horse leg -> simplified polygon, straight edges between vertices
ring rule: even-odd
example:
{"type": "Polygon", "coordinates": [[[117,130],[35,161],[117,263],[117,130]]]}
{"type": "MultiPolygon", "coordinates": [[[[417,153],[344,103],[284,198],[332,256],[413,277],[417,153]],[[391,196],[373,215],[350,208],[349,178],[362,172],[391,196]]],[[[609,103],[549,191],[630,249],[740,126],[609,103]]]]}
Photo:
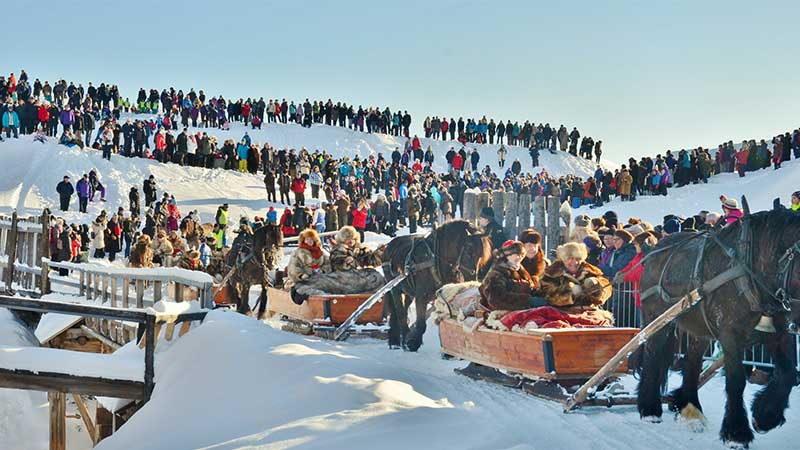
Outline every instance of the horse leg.
{"type": "Polygon", "coordinates": [[[682,386],[669,393],[670,403],[670,410],[678,413],[680,418],[687,423],[692,431],[703,432],[706,421],[698,397],[699,374],[701,373],[704,353],[708,346],[708,341],[688,334],[689,344],[685,354],[682,373],[682,386]]]}
{"type": "Polygon", "coordinates": [[[266,307],[267,299],[267,290],[266,286],[262,283],[262,290],[259,296],[257,303],[257,313],[256,315],[257,319],[261,320],[265,311],[266,307]]]}
{"type": "Polygon", "coordinates": [[[642,357],[641,372],[637,396],[637,406],[642,420],[655,423],[660,423],[662,414],[662,392],[666,385],[668,372],[675,350],[675,339],[674,327],[670,326],[663,329],[651,336],[645,344],[642,357]]]}
{"type": "Polygon", "coordinates": [[[771,355],[775,367],[771,378],[767,386],[756,394],[751,407],[753,428],[760,433],[765,433],[785,423],[784,411],[788,406],[788,399],[796,377],[796,372],[790,357],[790,336],[787,332],[777,336],[771,336],[766,343],[767,348],[771,355]]]}
{"type": "Polygon", "coordinates": [[[239,297],[237,307],[237,312],[247,315],[250,311],[249,303],[249,299],[250,283],[241,283],[241,290],[239,293],[239,297]]]}
{"type": "Polygon", "coordinates": [[[746,383],[745,370],[741,360],[745,343],[746,336],[737,335],[734,330],[726,330],[718,337],[723,349],[726,384],[725,388],[727,397],[724,417],[720,431],[720,437],[726,446],[733,448],[747,448],[754,437],[748,421],[747,413],[744,407],[743,394],[746,383]]]}
{"type": "Polygon", "coordinates": [[[419,296],[415,298],[416,318],[415,322],[411,328],[406,339],[406,346],[408,351],[416,352],[423,344],[423,337],[426,331],[427,311],[427,296],[419,296]]]}
{"type": "Polygon", "coordinates": [[[402,341],[401,336],[401,326],[399,318],[400,314],[399,311],[404,308],[401,302],[401,294],[392,289],[387,292],[384,297],[384,301],[389,310],[389,321],[388,344],[390,349],[400,349],[402,341]]]}

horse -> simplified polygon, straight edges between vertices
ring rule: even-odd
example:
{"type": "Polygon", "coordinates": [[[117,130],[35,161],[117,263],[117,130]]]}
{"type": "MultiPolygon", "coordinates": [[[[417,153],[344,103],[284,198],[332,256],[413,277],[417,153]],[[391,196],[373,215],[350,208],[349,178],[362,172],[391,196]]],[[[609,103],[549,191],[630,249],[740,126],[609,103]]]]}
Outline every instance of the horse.
{"type": "Polygon", "coordinates": [[[249,293],[251,285],[260,284],[262,289],[258,299],[258,310],[257,317],[261,318],[266,307],[267,295],[267,289],[271,284],[267,273],[276,268],[279,260],[283,243],[283,236],[279,226],[275,224],[265,224],[252,231],[240,231],[232,244],[231,250],[226,257],[226,264],[232,272],[225,282],[229,287],[236,304],[237,313],[247,314],[251,312],[249,304],[249,293]]]}
{"type": "Polygon", "coordinates": [[[388,281],[402,274],[406,274],[406,279],[384,295],[384,300],[389,312],[389,324],[388,342],[391,349],[401,348],[410,351],[417,351],[423,343],[423,336],[426,330],[427,304],[432,300],[436,290],[445,284],[476,280],[480,271],[491,259],[491,245],[488,237],[472,224],[464,220],[452,220],[434,229],[427,235],[411,235],[396,237],[388,243],[382,257],[384,275],[388,281]],[[408,309],[413,302],[416,309],[416,320],[412,327],[408,327],[408,309]]]}
{"type": "Polygon", "coordinates": [[[754,438],[743,402],[746,374],[742,357],[747,346],[759,341],[765,344],[776,365],[769,383],[757,393],[751,406],[753,428],[761,434],[783,424],[789,395],[796,379],[790,348],[789,322],[800,323],[800,264],[794,264],[800,255],[800,215],[783,209],[749,214],[725,228],[698,233],[680,233],[666,237],[644,260],[644,271],[641,282],[643,326],[650,323],[681,297],[705,284],[708,292],[700,288],[701,299],[669,325],[648,339],[644,347],[637,398],[638,409],[642,420],[660,423],[662,412],[662,392],[665,387],[669,368],[675,353],[677,341],[676,327],[689,335],[689,344],[684,354],[682,385],[666,396],[670,409],[684,418],[698,431],[706,423],[698,397],[698,388],[704,353],[710,340],[718,340],[723,352],[727,398],[724,417],[719,434],[724,444],[736,448],[747,448],[754,438]],[[773,317],[776,333],[754,332],[763,314],[773,317]]]}

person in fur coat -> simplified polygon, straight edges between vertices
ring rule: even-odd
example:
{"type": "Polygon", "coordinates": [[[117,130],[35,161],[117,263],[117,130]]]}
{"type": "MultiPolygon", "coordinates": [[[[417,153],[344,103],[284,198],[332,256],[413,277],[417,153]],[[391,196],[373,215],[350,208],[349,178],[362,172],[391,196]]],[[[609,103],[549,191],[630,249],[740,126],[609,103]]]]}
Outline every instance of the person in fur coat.
{"type": "Polygon", "coordinates": [[[326,273],[330,272],[330,263],[328,253],[322,249],[322,244],[318,233],[313,229],[307,229],[300,233],[299,240],[299,248],[292,254],[287,267],[287,273],[288,277],[285,283],[284,287],[288,289],[300,282],[321,273],[326,273]]]}
{"type": "Polygon", "coordinates": [[[194,249],[183,253],[177,263],[177,267],[188,270],[197,270],[202,271],[203,267],[200,258],[200,252],[194,249]]]}
{"type": "Polygon", "coordinates": [[[142,234],[135,243],[132,248],[128,263],[128,267],[139,268],[148,268],[153,266],[153,251],[150,247],[151,241],[150,237],[146,234],[142,234]]]}
{"type": "Polygon", "coordinates": [[[598,306],[603,304],[611,297],[612,291],[611,283],[603,275],[600,269],[586,262],[588,252],[584,244],[571,242],[562,245],[557,248],[558,260],[551,265],[545,270],[541,280],[541,292],[551,306],[561,307],[580,306],[598,306]]]}
{"type": "Polygon", "coordinates": [[[521,310],[533,307],[532,299],[533,293],[533,280],[521,263],[525,256],[525,248],[522,242],[508,240],[498,249],[494,253],[495,259],[494,263],[482,282],[479,288],[481,296],[481,305],[490,310],[521,310]]]}
{"type": "Polygon", "coordinates": [[[331,251],[330,262],[332,271],[345,271],[352,270],[363,267],[375,267],[381,265],[379,250],[371,250],[361,243],[360,235],[354,226],[343,226],[337,233],[334,241],[335,243],[331,251]]]}
{"type": "Polygon", "coordinates": [[[542,237],[538,232],[532,229],[528,229],[521,232],[519,239],[525,248],[525,256],[521,263],[522,267],[528,272],[532,280],[532,287],[537,290],[540,286],[540,279],[546,267],[550,264],[549,260],[545,257],[541,249],[541,245],[542,237]]]}

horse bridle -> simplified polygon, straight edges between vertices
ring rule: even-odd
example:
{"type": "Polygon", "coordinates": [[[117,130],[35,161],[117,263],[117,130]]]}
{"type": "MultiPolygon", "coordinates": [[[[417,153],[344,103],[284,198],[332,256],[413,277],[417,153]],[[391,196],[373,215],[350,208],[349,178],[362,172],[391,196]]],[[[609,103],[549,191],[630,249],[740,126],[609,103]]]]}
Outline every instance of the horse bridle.
{"type": "Polygon", "coordinates": [[[790,311],[792,303],[800,303],[800,298],[791,297],[790,293],[790,285],[791,277],[796,258],[800,253],[800,239],[794,245],[787,249],[778,261],[779,269],[777,276],[779,288],[774,293],[774,298],[780,302],[785,311],[790,311]]]}
{"type": "MultiPolygon", "coordinates": [[[[434,249],[436,248],[438,243],[437,235],[433,235],[433,249],[428,240],[432,233],[423,238],[413,241],[411,249],[406,257],[404,267],[404,271],[406,275],[425,270],[429,270],[437,285],[443,284],[442,271],[440,265],[443,262],[434,249]],[[413,263],[415,251],[420,240],[424,246],[425,252],[424,257],[430,260],[420,263],[413,263]]],[[[465,245],[462,245],[457,258],[455,264],[447,264],[453,269],[453,273],[460,275],[462,281],[468,278],[464,275],[470,275],[476,279],[478,275],[478,269],[464,269],[461,264],[467,246],[465,241],[465,245]]],[[[481,235],[468,235],[467,238],[472,236],[476,237],[481,235]]]]}

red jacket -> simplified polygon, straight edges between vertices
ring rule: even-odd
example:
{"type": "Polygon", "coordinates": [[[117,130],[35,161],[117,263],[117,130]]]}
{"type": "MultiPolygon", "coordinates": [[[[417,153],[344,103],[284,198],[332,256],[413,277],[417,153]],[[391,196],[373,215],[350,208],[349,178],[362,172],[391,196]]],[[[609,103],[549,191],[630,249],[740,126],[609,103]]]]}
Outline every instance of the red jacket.
{"type": "Polygon", "coordinates": [[[640,288],[640,281],[643,274],[644,266],[638,263],[643,259],[643,253],[639,252],[635,256],[622,270],[624,277],[624,281],[632,284],[632,289],[635,293],[635,301],[636,307],[641,307],[641,302],[639,290],[640,288]]]}
{"type": "Polygon", "coordinates": [[[446,133],[448,131],[449,127],[449,125],[447,121],[442,121],[441,127],[441,131],[444,133],[446,133]]]}
{"type": "Polygon", "coordinates": [[[412,169],[415,171],[417,171],[421,172],[423,169],[422,165],[417,161],[412,165],[412,169]]]}
{"type": "Polygon", "coordinates": [[[459,153],[455,153],[457,154],[453,157],[452,164],[453,168],[457,170],[461,170],[463,167],[463,159],[459,153]]]}
{"type": "Polygon", "coordinates": [[[366,229],[366,224],[368,213],[366,209],[358,209],[352,211],[353,219],[352,226],[357,229],[366,229]]]}
{"type": "Polygon", "coordinates": [[[420,141],[418,137],[415,137],[412,141],[412,148],[413,150],[417,150],[421,149],[421,145],[420,141]]]}
{"type": "Polygon", "coordinates": [[[245,116],[249,116],[251,111],[251,105],[247,104],[244,104],[242,108],[242,115],[245,116]]]}
{"type": "Polygon", "coordinates": [[[40,106],[38,110],[38,120],[43,123],[44,123],[48,122],[50,115],[48,108],[44,106],[40,106]]]}
{"type": "Polygon", "coordinates": [[[296,178],[292,181],[291,186],[290,188],[292,192],[297,193],[302,193],[306,190],[306,185],[305,181],[301,176],[300,178],[296,178]]]}
{"type": "Polygon", "coordinates": [[[162,151],[166,149],[166,145],[165,138],[164,134],[158,132],[155,136],[155,148],[158,150],[162,151]]]}
{"type": "Polygon", "coordinates": [[[281,226],[281,230],[284,236],[293,236],[297,234],[294,228],[291,223],[291,214],[289,210],[285,209],[280,221],[281,226]]]}

